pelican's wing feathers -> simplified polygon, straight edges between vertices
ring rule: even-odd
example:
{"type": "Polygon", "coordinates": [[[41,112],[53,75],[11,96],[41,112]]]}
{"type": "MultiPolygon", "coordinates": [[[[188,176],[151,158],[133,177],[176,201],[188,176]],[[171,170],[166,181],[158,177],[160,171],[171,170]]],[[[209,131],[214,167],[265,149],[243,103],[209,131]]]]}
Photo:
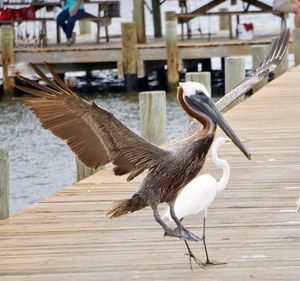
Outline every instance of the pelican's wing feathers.
{"type": "MultiPolygon", "coordinates": [[[[246,93],[266,77],[275,69],[280,62],[286,51],[288,47],[289,35],[290,37],[289,29],[285,29],[281,32],[280,36],[275,39],[271,47],[268,55],[264,61],[248,76],[243,80],[232,90],[222,98],[216,102],[216,106],[220,112],[224,112],[228,109],[233,102],[246,93]]],[[[189,127],[186,135],[189,135],[201,129],[201,125],[198,121],[193,121],[189,127]]]]}
{"type": "Polygon", "coordinates": [[[130,180],[143,171],[148,168],[152,168],[154,163],[159,164],[161,159],[171,153],[154,145],[134,133],[109,112],[102,108],[97,106],[94,102],[90,103],[84,100],[71,91],[51,68],[47,63],[44,63],[53,76],[54,81],[50,80],[36,65],[31,65],[36,72],[48,85],[46,86],[20,76],[20,78],[37,89],[16,85],[17,88],[34,96],[17,99],[25,101],[25,105],[36,115],[45,129],[48,129],[57,136],[66,141],[71,149],[85,165],[91,168],[96,168],[100,166],[111,162],[116,166],[114,169],[115,174],[120,175],[131,173],[127,179],[130,180]]]}
{"type": "Polygon", "coordinates": [[[238,98],[243,95],[251,89],[258,83],[268,76],[270,72],[274,70],[281,61],[288,47],[288,43],[290,35],[289,29],[285,29],[281,32],[280,36],[275,39],[272,45],[269,53],[265,60],[247,77],[243,80],[232,90],[217,102],[216,105],[219,111],[223,111],[230,106],[231,103],[238,98]]]}

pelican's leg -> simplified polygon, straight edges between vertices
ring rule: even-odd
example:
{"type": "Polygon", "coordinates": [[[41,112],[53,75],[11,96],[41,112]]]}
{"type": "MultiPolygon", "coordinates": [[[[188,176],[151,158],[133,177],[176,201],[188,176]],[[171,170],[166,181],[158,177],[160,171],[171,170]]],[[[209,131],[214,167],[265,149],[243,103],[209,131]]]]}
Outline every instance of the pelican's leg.
{"type": "Polygon", "coordinates": [[[195,261],[198,266],[203,268],[203,262],[194,255],[186,240],[184,240],[185,244],[187,248],[188,252],[189,253],[185,254],[189,256],[190,269],[193,270],[191,259],[193,259],[195,261]]]}
{"type": "Polygon", "coordinates": [[[200,241],[202,239],[192,233],[183,226],[180,221],[177,217],[175,213],[174,206],[174,202],[170,202],[169,204],[170,210],[170,214],[175,223],[176,223],[177,227],[175,231],[179,233],[181,239],[186,240],[196,241],[200,241]]]}
{"type": "Polygon", "coordinates": [[[208,255],[208,253],[206,243],[206,237],[205,232],[206,218],[207,210],[204,211],[203,224],[203,235],[202,239],[205,251],[206,257],[206,263],[204,264],[205,266],[208,265],[218,265],[227,264],[224,262],[210,261],[208,255]]]}
{"type": "Polygon", "coordinates": [[[182,238],[179,233],[175,231],[166,225],[164,221],[161,218],[157,209],[157,207],[152,207],[154,215],[155,220],[160,224],[165,231],[165,236],[169,236],[176,237],[180,239],[182,239],[182,238]]]}

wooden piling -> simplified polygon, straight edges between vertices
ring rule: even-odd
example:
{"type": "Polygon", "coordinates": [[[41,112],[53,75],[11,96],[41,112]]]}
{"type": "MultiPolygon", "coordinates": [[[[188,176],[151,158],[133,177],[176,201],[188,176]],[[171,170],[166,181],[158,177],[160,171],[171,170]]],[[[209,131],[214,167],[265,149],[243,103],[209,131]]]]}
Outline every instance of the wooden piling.
{"type": "Polygon", "coordinates": [[[293,45],[293,49],[295,61],[295,65],[299,65],[300,63],[300,28],[296,28],[292,31],[293,45]]]}
{"type": "MultiPolygon", "coordinates": [[[[288,55],[289,51],[287,48],[287,50],[278,66],[275,68],[274,73],[274,78],[276,78],[281,75],[288,70],[288,55]]],[[[272,44],[275,41],[276,37],[275,36],[272,40],[272,44]]]]}
{"type": "Polygon", "coordinates": [[[177,25],[176,20],[176,16],[175,12],[166,12],[165,16],[166,20],[166,44],[167,56],[168,78],[168,82],[169,90],[171,91],[175,90],[178,84],[179,79],[178,68],[178,57],[177,36],[176,27],[177,25]]]}
{"type": "Polygon", "coordinates": [[[137,88],[137,60],[138,62],[137,55],[137,38],[136,23],[132,22],[128,22],[126,23],[122,23],[122,48],[123,64],[125,84],[125,89],[127,92],[131,91],[135,91],[137,88]]]}
{"type": "Polygon", "coordinates": [[[166,139],[166,93],[163,91],[150,91],[148,92],[142,92],[139,94],[140,116],[140,125],[141,135],[146,139],[152,143],[159,145],[165,143],[166,139]]]}
{"type": "Polygon", "coordinates": [[[10,25],[5,25],[1,27],[1,53],[2,57],[3,79],[3,88],[4,96],[6,97],[10,97],[14,95],[14,79],[13,77],[9,77],[8,72],[8,67],[10,64],[14,64],[14,30],[12,26],[10,25]]]}
{"type": "MultiPolygon", "coordinates": [[[[229,16],[225,14],[221,14],[219,18],[219,29],[222,30],[228,30],[229,28],[229,16]]],[[[225,12],[224,13],[228,12],[228,9],[227,8],[221,8],[220,7],[219,12],[223,13],[221,12],[225,12]]]]}
{"type": "Polygon", "coordinates": [[[136,24],[137,36],[137,42],[140,43],[146,43],[145,21],[144,10],[144,0],[134,0],[134,20],[136,24]]]}
{"type": "Polygon", "coordinates": [[[152,13],[153,17],[154,31],[154,37],[157,38],[161,38],[162,36],[161,18],[160,0],[152,0],[152,13]]]}
{"type": "Polygon", "coordinates": [[[245,59],[242,57],[236,57],[232,56],[234,57],[229,57],[225,58],[225,94],[226,94],[232,90],[235,86],[245,78],[245,59]]]}
{"type": "Polygon", "coordinates": [[[8,156],[8,152],[7,148],[0,148],[0,219],[5,219],[9,217],[9,169],[8,156]]]}
{"type": "MultiPolygon", "coordinates": [[[[245,59],[242,57],[228,57],[226,58],[225,59],[225,94],[229,93],[232,89],[242,81],[245,77],[245,59]]],[[[228,107],[224,110],[224,112],[235,106],[237,104],[244,100],[245,98],[246,97],[242,96],[239,98],[228,107]]]]}
{"type": "Polygon", "coordinates": [[[185,81],[191,81],[200,83],[205,86],[208,91],[211,97],[211,73],[209,72],[187,72],[185,76],[185,81]]]}
{"type": "Polygon", "coordinates": [[[100,167],[96,169],[92,169],[87,167],[76,157],[76,164],[77,176],[77,180],[78,182],[92,175],[98,171],[102,169],[102,167],[100,167]]]}
{"type": "MultiPolygon", "coordinates": [[[[264,60],[267,57],[269,49],[269,46],[263,45],[255,45],[251,47],[252,57],[252,68],[253,70],[257,68],[264,60]]],[[[268,77],[267,77],[264,79],[259,83],[253,87],[253,93],[255,92],[264,86],[268,83],[268,77]]]]}

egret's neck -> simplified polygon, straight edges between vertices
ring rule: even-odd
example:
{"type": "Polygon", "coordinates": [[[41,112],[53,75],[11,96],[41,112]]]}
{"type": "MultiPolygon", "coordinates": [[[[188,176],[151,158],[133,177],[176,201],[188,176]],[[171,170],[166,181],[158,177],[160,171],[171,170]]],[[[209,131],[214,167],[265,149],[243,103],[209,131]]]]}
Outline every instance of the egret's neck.
{"type": "Polygon", "coordinates": [[[219,145],[213,145],[212,150],[212,160],[215,165],[223,169],[223,174],[220,180],[217,184],[217,193],[219,193],[223,191],[226,187],[229,181],[230,177],[230,167],[227,161],[223,159],[220,159],[217,154],[218,150],[218,148],[221,146],[219,145]]]}

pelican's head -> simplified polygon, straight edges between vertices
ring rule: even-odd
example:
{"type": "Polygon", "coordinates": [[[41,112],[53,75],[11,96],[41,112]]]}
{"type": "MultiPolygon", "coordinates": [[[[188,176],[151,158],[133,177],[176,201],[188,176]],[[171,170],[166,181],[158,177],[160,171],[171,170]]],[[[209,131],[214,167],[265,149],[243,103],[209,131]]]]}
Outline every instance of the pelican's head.
{"type": "Polygon", "coordinates": [[[180,84],[178,92],[179,100],[181,99],[184,104],[183,106],[187,113],[191,112],[195,115],[200,117],[208,118],[213,124],[217,124],[232,141],[244,154],[248,159],[252,158],[250,154],[226,121],[225,120],[214,104],[213,100],[211,99],[207,90],[202,84],[195,82],[185,82],[180,84]]]}

